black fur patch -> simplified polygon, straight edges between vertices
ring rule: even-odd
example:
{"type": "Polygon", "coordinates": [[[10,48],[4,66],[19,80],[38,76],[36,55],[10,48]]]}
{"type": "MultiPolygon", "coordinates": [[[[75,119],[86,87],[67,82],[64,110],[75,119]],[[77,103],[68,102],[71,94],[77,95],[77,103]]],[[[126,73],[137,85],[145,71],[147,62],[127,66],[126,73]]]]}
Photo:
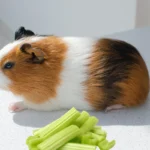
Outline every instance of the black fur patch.
{"type": "MultiPolygon", "coordinates": [[[[101,50],[103,53],[102,57],[100,59],[100,69],[104,69],[103,73],[99,74],[99,80],[102,84],[101,88],[103,88],[104,92],[104,101],[106,105],[109,104],[111,104],[111,101],[116,100],[123,94],[121,87],[118,86],[114,83],[117,83],[122,82],[130,77],[130,72],[133,67],[134,64],[139,64],[138,58],[140,57],[140,53],[138,52],[136,48],[129,44],[125,42],[117,40],[105,39],[102,40],[104,46],[100,48],[100,52],[101,50]]],[[[104,108],[106,107],[105,105],[104,108]]]]}
{"type": "Polygon", "coordinates": [[[42,35],[36,34],[32,31],[30,30],[26,30],[25,27],[21,26],[21,28],[20,26],[18,30],[16,30],[15,34],[15,38],[14,36],[15,40],[18,40],[25,37],[36,36],[53,36],[51,35],[42,35]]]}
{"type": "Polygon", "coordinates": [[[30,30],[26,30],[24,27],[20,27],[15,33],[15,40],[18,40],[24,37],[33,36],[36,34],[34,32],[30,30]]]}

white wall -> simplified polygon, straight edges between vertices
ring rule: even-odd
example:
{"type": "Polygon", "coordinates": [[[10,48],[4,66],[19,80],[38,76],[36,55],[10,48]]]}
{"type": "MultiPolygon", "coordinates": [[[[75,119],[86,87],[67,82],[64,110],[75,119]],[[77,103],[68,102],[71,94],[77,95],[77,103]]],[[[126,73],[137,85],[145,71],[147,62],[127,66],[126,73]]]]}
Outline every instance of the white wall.
{"type": "Polygon", "coordinates": [[[136,5],[136,0],[0,0],[0,18],[8,24],[12,29],[14,31],[20,26],[22,25],[39,33],[46,34],[66,35],[77,36],[96,36],[118,32],[131,29],[135,27],[136,5]]]}
{"type": "Polygon", "coordinates": [[[148,0],[148,24],[150,27],[150,0],[148,0]]]}
{"type": "Polygon", "coordinates": [[[137,0],[136,16],[136,27],[141,27],[150,25],[150,0],[137,0]]]}

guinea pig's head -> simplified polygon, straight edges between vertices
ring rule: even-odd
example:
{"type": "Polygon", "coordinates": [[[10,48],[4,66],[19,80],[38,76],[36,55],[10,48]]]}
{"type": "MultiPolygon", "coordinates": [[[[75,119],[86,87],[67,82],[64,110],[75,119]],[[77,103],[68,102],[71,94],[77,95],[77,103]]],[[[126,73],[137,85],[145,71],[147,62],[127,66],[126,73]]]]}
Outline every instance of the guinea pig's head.
{"type": "Polygon", "coordinates": [[[16,42],[16,43],[6,45],[0,52],[0,87],[5,88],[12,82],[15,84],[16,84],[23,79],[25,82],[25,78],[30,84],[31,75],[36,75],[37,77],[40,69],[41,69],[40,67],[44,61],[45,57],[45,53],[39,48],[34,47],[29,43],[20,43],[20,44],[16,42]]]}
{"type": "Polygon", "coordinates": [[[19,40],[7,45],[2,49],[0,51],[0,88],[7,90],[11,90],[14,94],[26,95],[30,100],[32,96],[41,98],[39,97],[42,95],[49,96],[53,97],[56,93],[56,87],[59,83],[60,82],[59,77],[59,75],[62,69],[62,62],[64,58],[64,52],[66,48],[58,39],[54,37],[50,37],[36,42],[32,42],[29,40],[19,40]],[[32,95],[28,96],[30,92],[32,95]]]}

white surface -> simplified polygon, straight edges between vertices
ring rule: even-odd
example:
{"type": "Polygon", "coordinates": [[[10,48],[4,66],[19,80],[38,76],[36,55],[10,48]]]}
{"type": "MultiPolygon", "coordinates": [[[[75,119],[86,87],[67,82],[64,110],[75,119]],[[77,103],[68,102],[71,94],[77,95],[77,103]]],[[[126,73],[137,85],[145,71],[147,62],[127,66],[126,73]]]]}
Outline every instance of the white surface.
{"type": "MultiPolygon", "coordinates": [[[[97,116],[100,120],[99,124],[103,126],[103,127],[108,133],[108,139],[116,139],[116,146],[112,150],[149,150],[150,148],[150,99],[145,104],[137,108],[128,109],[124,110],[120,110],[108,113],[98,112],[89,112],[93,115],[97,116]]],[[[65,111],[45,112],[38,112],[29,110],[14,114],[8,112],[8,104],[16,99],[9,93],[1,92],[0,95],[0,135],[0,150],[27,150],[25,143],[26,138],[31,134],[33,129],[44,126],[53,120],[61,116],[65,111]]],[[[133,44],[138,47],[140,51],[146,60],[150,70],[150,63],[149,54],[150,46],[149,42],[150,36],[150,28],[145,29],[140,29],[114,35],[113,37],[123,39],[133,44]]]]}
{"type": "MultiPolygon", "coordinates": [[[[97,36],[106,34],[110,34],[116,32],[124,31],[129,29],[133,29],[135,27],[136,13],[136,0],[94,0],[43,0],[45,1],[39,0],[27,0],[23,1],[15,0],[9,1],[11,0],[0,0],[0,18],[5,21],[9,25],[10,25],[14,32],[18,27],[22,25],[39,33],[45,34],[49,33],[50,34],[55,34],[63,36],[97,36]]],[[[143,12],[145,9],[142,8],[143,12]]]]}

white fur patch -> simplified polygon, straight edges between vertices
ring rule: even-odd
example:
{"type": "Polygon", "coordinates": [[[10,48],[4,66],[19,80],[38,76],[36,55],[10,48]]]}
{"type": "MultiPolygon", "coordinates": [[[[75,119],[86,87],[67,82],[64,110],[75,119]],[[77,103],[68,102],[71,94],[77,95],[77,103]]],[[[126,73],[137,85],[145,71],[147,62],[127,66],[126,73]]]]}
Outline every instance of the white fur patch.
{"type": "Polygon", "coordinates": [[[31,102],[24,99],[24,105],[28,106],[26,107],[30,109],[30,108],[36,110],[43,111],[47,111],[60,110],[61,109],[60,104],[58,101],[54,100],[50,100],[41,104],[36,104],[31,102]]]}
{"type": "Polygon", "coordinates": [[[20,43],[22,42],[20,41],[14,41],[16,42],[10,43],[2,48],[0,51],[0,62],[1,60],[1,59],[7,55],[14,47],[15,49],[15,45],[16,46],[20,43]]]}
{"type": "Polygon", "coordinates": [[[34,37],[29,37],[29,39],[30,43],[39,41],[45,38],[45,37],[36,36],[34,37]]]}
{"type": "Polygon", "coordinates": [[[68,49],[67,53],[67,57],[64,63],[64,69],[61,75],[61,79],[62,83],[58,90],[57,95],[58,95],[56,99],[60,104],[62,108],[68,108],[75,107],[78,109],[87,110],[91,109],[85,98],[84,92],[85,93],[83,85],[82,86],[83,82],[87,79],[87,72],[86,74],[88,61],[89,56],[91,56],[91,52],[96,41],[96,39],[83,38],[67,37],[62,39],[67,43],[68,49]]]}

